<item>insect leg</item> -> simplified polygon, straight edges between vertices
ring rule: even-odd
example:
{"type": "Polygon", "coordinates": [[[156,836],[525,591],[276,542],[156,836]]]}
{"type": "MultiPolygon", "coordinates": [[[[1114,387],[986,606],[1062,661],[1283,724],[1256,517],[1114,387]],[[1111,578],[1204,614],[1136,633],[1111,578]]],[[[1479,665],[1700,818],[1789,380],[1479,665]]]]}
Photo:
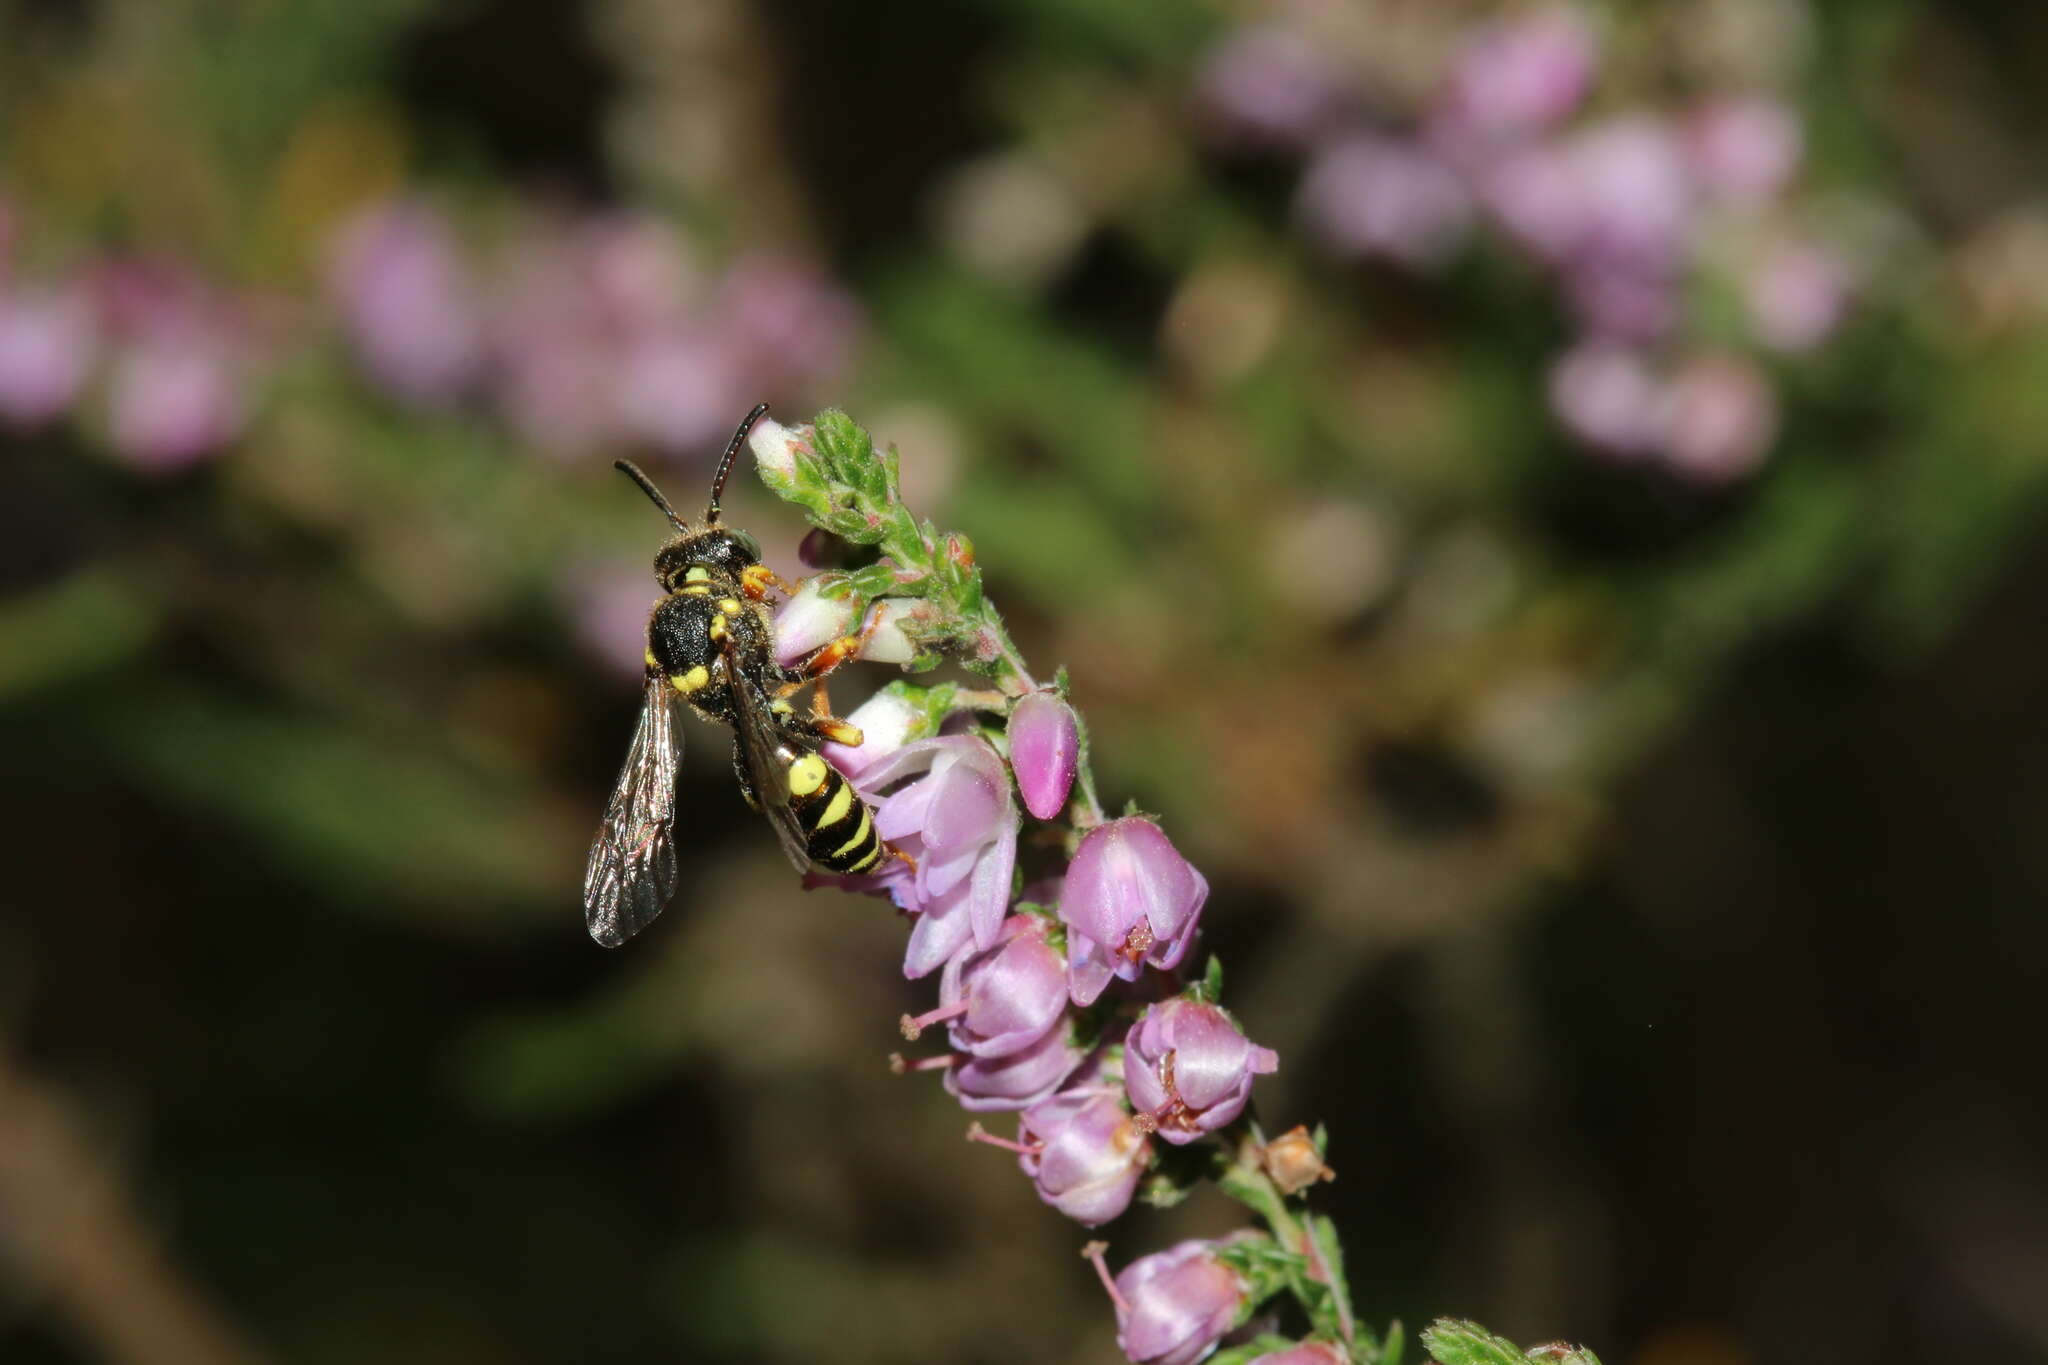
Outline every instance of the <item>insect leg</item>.
{"type": "Polygon", "coordinates": [[[801,585],[790,582],[782,578],[766,565],[757,563],[746,566],[739,575],[740,586],[747,597],[756,601],[766,601],[771,589],[779,590],[787,596],[794,596],[799,590],[801,585]]]}

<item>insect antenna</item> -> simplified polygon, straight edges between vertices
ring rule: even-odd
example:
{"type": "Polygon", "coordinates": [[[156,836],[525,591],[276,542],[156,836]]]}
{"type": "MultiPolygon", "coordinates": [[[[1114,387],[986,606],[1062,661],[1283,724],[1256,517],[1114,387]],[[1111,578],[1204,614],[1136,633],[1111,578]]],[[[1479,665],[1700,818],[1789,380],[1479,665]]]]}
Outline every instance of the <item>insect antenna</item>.
{"type": "Polygon", "coordinates": [[[666,517],[680,534],[688,534],[688,525],[675,511],[645,473],[630,461],[620,459],[615,461],[614,467],[632,479],[666,517]]]}
{"type": "Polygon", "coordinates": [[[720,498],[728,476],[737,454],[755,423],[769,410],[766,402],[756,405],[739,426],[724,451],[712,487],[706,517],[707,525],[714,525],[719,521],[720,498]]]}

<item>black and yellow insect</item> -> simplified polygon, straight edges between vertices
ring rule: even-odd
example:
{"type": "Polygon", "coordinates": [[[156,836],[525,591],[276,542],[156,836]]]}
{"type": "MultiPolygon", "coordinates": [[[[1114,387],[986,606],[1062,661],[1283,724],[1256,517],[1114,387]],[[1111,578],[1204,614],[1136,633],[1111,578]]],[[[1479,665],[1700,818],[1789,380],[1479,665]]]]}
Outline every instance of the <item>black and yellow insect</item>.
{"type": "Polygon", "coordinates": [[[735,730],[734,767],[748,801],[766,814],[788,856],[798,868],[862,874],[877,869],[888,852],[876,832],[872,809],[818,751],[820,738],[858,745],[859,731],[827,713],[821,688],[808,715],[798,713],[787,698],[805,683],[819,679],[859,650],[860,636],[831,642],[794,669],[776,663],[768,599],[771,588],[792,589],[761,563],[759,545],[749,533],[719,525],[719,498],[737,453],[766,404],[747,415],[722,455],[701,529],[691,529],[637,466],[617,462],[668,518],[678,534],[654,558],[654,576],[666,593],[649,618],[643,707],[626,760],[591,849],[584,888],[585,917],[592,937],[607,947],[623,943],[663,912],[679,879],[674,842],[676,780],[683,746],[674,711],[680,701],[735,730]]]}

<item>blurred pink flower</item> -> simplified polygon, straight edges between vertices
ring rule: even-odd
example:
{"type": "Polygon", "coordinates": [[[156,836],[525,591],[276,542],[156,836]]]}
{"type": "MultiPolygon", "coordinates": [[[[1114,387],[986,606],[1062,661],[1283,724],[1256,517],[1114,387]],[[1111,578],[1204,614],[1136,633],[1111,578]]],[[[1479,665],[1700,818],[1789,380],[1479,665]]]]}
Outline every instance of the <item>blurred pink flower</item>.
{"type": "Polygon", "coordinates": [[[625,434],[674,455],[700,454],[730,430],[735,412],[742,411],[750,395],[747,378],[738,370],[737,358],[713,325],[704,327],[676,327],[630,339],[619,359],[616,393],[618,421],[625,434]]]}
{"type": "Polygon", "coordinates": [[[596,658],[623,677],[640,678],[644,675],[649,616],[660,594],[643,561],[591,560],[572,566],[560,579],[559,598],[567,609],[579,641],[596,658]]]}
{"type": "Polygon", "coordinates": [[[1490,145],[1540,135],[1577,108],[1588,90],[1598,58],[1596,38],[1585,16],[1574,7],[1557,6],[1485,26],[1476,31],[1457,54],[1436,119],[1436,131],[1454,145],[1480,150],[1490,145]]]}
{"type": "Polygon", "coordinates": [[[1770,198],[1783,189],[1797,170],[1803,153],[1803,134],[1799,118],[1781,102],[1761,97],[1737,97],[1714,100],[1693,111],[1685,123],[1684,142],[1691,171],[1709,192],[1732,200],[1754,203],[1770,198]]]}
{"type": "Polygon", "coordinates": [[[797,258],[758,252],[734,262],[722,280],[710,316],[717,334],[733,349],[735,362],[749,372],[748,379],[756,388],[790,382],[808,384],[830,381],[843,373],[861,331],[860,313],[852,299],[815,267],[797,258]]]}
{"type": "Polygon", "coordinates": [[[1260,25],[1236,29],[1208,54],[1196,83],[1195,106],[1221,134],[1249,143],[1281,147],[1305,145],[1324,129],[1343,103],[1339,76],[1321,52],[1296,30],[1278,25],[1260,25]]]}
{"type": "Polygon", "coordinates": [[[1462,179],[1430,149],[1418,142],[1360,133],[1322,149],[1310,164],[1298,193],[1296,208],[1307,228],[1338,252],[1385,256],[1417,270],[1441,264],[1463,243],[1474,207],[1462,179]]]}
{"type": "Polygon", "coordinates": [[[80,392],[91,366],[96,337],[91,309],[80,291],[70,286],[46,289],[0,291],[0,418],[17,429],[31,429],[49,422],[68,408],[80,392]]]}
{"type": "Polygon", "coordinates": [[[628,335],[671,327],[687,318],[701,291],[700,271],[669,224],[647,216],[622,214],[598,218],[581,227],[574,247],[595,308],[608,326],[628,335]]]}
{"type": "Polygon", "coordinates": [[[1598,342],[1582,344],[1565,353],[1552,366],[1548,384],[1550,405],[1565,427],[1583,442],[1611,454],[1639,457],[1658,449],[1664,434],[1665,398],[1662,385],[1641,353],[1625,347],[1598,342]]]}
{"type": "Polygon", "coordinates": [[[1749,262],[1742,289],[1755,336],[1765,345],[1784,352],[1810,351],[1834,333],[1848,308],[1851,288],[1850,268],[1841,256],[1809,241],[1777,241],[1766,246],[1749,262]]]}
{"type": "Polygon", "coordinates": [[[1672,381],[1665,457],[1673,470],[1699,483],[1716,484],[1732,482],[1756,471],[1777,435],[1778,413],[1775,392],[1760,368],[1747,358],[1731,352],[1708,352],[1687,360],[1672,381]]]}
{"type": "Polygon", "coordinates": [[[455,396],[477,376],[482,358],[481,327],[473,292],[448,223],[436,209],[418,202],[397,202],[368,209],[351,219],[336,237],[329,264],[328,285],[353,344],[371,377],[403,398],[419,402],[445,401],[455,396]]]}
{"type": "Polygon", "coordinates": [[[125,346],[116,361],[109,392],[109,437],[115,451],[133,465],[159,472],[178,471],[217,451],[240,434],[247,415],[246,375],[226,340],[207,328],[181,332],[167,330],[125,346]]]}

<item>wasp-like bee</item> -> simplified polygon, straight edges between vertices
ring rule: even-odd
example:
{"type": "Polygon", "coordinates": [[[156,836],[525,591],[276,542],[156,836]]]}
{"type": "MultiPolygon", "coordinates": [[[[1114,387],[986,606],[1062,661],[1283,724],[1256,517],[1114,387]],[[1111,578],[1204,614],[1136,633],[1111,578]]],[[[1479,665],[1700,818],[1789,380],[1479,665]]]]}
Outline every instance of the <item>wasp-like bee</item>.
{"type": "Polygon", "coordinates": [[[875,870],[889,853],[876,832],[872,809],[819,751],[820,738],[858,745],[859,731],[827,713],[821,684],[809,714],[799,716],[787,697],[857,653],[862,637],[851,636],[824,646],[796,669],[784,668],[775,660],[772,618],[766,605],[771,588],[793,590],[760,562],[760,548],[751,534],[719,525],[719,501],[727,476],[751,428],[766,410],[764,403],[747,415],[722,455],[701,529],[691,529],[637,466],[617,462],[666,516],[678,534],[654,558],[654,575],[667,595],[653,610],[648,629],[644,702],[629,753],[591,849],[584,888],[585,919],[593,939],[607,947],[620,945],[660,915],[674,892],[679,875],[674,845],[675,787],[683,746],[675,715],[679,701],[736,731],[734,767],[748,801],[765,813],[797,869],[859,874],[875,870]]]}

